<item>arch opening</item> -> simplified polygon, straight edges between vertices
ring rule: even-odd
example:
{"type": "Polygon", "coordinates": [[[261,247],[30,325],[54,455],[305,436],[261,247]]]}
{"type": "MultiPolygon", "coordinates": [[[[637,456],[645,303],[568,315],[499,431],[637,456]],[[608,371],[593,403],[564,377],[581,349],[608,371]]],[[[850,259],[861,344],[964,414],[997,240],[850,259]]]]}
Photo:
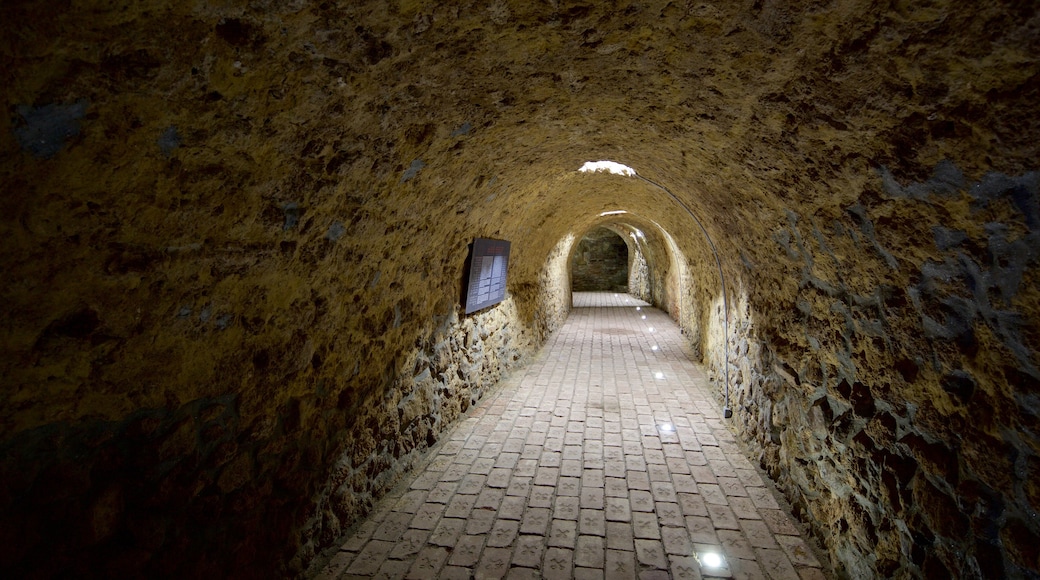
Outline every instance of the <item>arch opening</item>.
{"type": "Polygon", "coordinates": [[[572,255],[570,263],[572,292],[628,292],[630,267],[634,252],[630,252],[629,243],[621,234],[606,226],[601,226],[591,230],[582,237],[572,255]]]}

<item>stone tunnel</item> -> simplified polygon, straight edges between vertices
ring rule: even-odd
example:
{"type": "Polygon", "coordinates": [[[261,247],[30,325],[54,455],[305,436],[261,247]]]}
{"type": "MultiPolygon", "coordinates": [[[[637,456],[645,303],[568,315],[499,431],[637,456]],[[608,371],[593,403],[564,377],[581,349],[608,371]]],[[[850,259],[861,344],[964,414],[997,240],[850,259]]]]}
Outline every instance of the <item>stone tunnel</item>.
{"type": "Polygon", "coordinates": [[[5,114],[0,121],[3,299],[0,424],[0,569],[5,577],[296,577],[364,517],[501,379],[528,362],[571,312],[571,259],[582,237],[604,226],[628,243],[631,291],[673,317],[719,399],[730,389],[731,429],[816,538],[835,573],[854,578],[1040,578],[1040,107],[1040,9],[1034,1],[713,0],[571,0],[140,2],[17,0],[0,4],[5,114]],[[460,305],[468,247],[476,237],[509,240],[511,247],[506,300],[469,316],[460,305]],[[596,161],[611,161],[631,171],[579,171],[596,161]]]}

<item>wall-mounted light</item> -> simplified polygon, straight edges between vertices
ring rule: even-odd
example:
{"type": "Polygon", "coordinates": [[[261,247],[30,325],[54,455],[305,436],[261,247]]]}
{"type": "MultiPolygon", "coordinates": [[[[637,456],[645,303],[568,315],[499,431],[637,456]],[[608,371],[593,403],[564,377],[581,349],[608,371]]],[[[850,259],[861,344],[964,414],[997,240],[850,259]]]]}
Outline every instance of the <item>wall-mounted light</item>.
{"type": "Polygon", "coordinates": [[[615,215],[627,214],[628,212],[625,210],[614,210],[610,211],[603,212],[598,216],[602,217],[606,216],[615,215]]]}

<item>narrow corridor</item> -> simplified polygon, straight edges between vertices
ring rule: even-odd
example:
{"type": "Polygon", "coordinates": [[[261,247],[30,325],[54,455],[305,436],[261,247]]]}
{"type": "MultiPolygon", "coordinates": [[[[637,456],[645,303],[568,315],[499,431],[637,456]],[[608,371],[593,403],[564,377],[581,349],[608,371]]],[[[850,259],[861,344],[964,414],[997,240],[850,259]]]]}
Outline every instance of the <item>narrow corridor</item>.
{"type": "Polygon", "coordinates": [[[666,314],[625,294],[575,293],[573,309],[564,327],[550,339],[536,359],[491,392],[431,455],[429,463],[382,503],[327,563],[317,578],[689,578],[712,577],[807,579],[829,576],[752,464],[742,455],[711,397],[703,371],[687,358],[678,327],[666,314]]]}

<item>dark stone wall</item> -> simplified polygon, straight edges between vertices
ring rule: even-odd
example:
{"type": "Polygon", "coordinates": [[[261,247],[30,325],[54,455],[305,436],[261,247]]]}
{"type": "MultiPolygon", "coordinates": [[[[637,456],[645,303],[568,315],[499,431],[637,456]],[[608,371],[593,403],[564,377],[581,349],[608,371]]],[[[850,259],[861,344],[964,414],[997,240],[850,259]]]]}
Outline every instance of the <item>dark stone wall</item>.
{"type": "Polygon", "coordinates": [[[0,286],[0,576],[286,577],[297,573],[399,475],[462,408],[533,350],[567,313],[569,240],[605,222],[600,213],[623,206],[632,225],[645,231],[648,295],[682,323],[695,353],[714,367],[731,355],[749,440],[762,444],[764,462],[827,545],[832,562],[858,576],[1037,575],[1037,312],[1035,173],[1040,155],[1040,8],[1035,2],[940,0],[925,5],[868,1],[723,3],[340,2],[81,2],[2,2],[0,153],[0,258],[6,282],[0,286]],[[511,240],[508,305],[470,318],[457,315],[466,246],[477,236],[511,240]],[[667,187],[696,215],[717,245],[730,294],[730,313],[722,311],[720,276],[700,228],[661,190],[633,177],[577,173],[584,161],[612,159],[667,187]]]}
{"type": "Polygon", "coordinates": [[[601,227],[588,232],[577,244],[571,262],[572,283],[574,291],[628,292],[629,252],[627,243],[619,234],[605,227],[601,227]]]}
{"type": "MultiPolygon", "coordinates": [[[[732,344],[737,419],[765,467],[829,546],[838,565],[855,577],[1037,577],[1040,536],[1040,362],[1035,352],[1040,326],[1034,307],[1040,295],[1040,172],[1014,176],[992,173],[970,183],[952,163],[942,162],[927,181],[904,186],[882,167],[872,189],[830,221],[788,211],[787,223],[773,234],[788,283],[798,287],[796,294],[773,306],[792,312],[788,322],[770,327],[764,319],[751,316],[732,344]]],[[[778,300],[775,291],[759,299],[778,300]]]]}

